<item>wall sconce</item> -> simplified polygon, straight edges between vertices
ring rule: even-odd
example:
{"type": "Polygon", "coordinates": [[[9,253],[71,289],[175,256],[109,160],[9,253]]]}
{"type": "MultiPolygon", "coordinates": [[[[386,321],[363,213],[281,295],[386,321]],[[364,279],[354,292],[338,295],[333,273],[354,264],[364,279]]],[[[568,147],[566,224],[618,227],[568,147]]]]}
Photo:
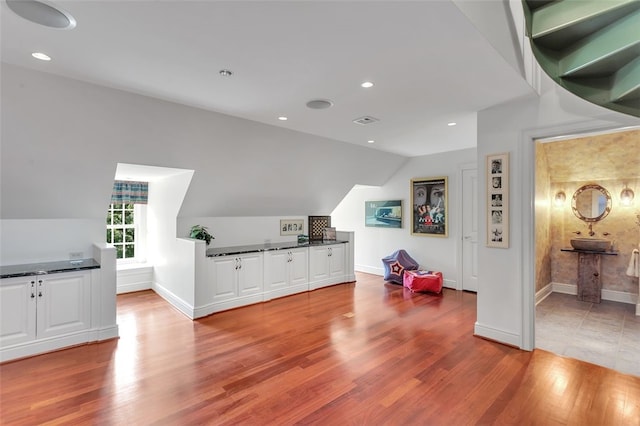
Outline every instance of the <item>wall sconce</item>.
{"type": "Polygon", "coordinates": [[[625,206],[629,206],[631,205],[634,198],[634,191],[629,188],[625,186],[625,188],[621,191],[620,196],[620,200],[622,205],[625,206]]]}
{"type": "Polygon", "coordinates": [[[566,195],[564,191],[560,191],[555,194],[554,201],[555,206],[560,207],[565,203],[566,199],[566,195]]]}

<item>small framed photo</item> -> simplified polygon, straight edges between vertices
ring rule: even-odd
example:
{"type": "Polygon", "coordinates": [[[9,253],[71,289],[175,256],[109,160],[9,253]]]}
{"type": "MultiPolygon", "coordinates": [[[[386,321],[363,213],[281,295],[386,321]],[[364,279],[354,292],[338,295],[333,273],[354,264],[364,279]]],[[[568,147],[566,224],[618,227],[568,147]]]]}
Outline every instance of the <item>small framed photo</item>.
{"type": "Polygon", "coordinates": [[[486,174],[487,190],[487,247],[504,248],[509,248],[509,205],[508,201],[509,191],[509,153],[501,153],[487,156],[486,174]]]}
{"type": "Polygon", "coordinates": [[[365,227],[371,227],[396,228],[402,228],[402,200],[384,200],[382,201],[365,201],[365,227]]]}
{"type": "Polygon", "coordinates": [[[304,219],[280,219],[280,236],[294,235],[298,235],[304,233],[304,219]]]}
{"type": "Polygon", "coordinates": [[[447,177],[442,177],[411,179],[412,226],[411,235],[420,235],[442,237],[448,237],[448,209],[447,204],[448,194],[447,177]]]}

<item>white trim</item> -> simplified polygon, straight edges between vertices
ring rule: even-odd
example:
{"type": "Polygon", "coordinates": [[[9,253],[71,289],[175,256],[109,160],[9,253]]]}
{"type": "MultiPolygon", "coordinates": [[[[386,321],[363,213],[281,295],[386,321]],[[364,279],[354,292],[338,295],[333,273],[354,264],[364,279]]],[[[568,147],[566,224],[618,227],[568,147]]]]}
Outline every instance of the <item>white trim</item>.
{"type": "Polygon", "coordinates": [[[118,266],[117,271],[117,294],[153,289],[153,267],[145,264],[128,264],[126,267],[118,266]]]}
{"type": "MultiPolygon", "coordinates": [[[[638,294],[606,289],[601,289],[601,299],[604,300],[636,305],[638,299],[638,294]]],[[[577,285],[553,282],[547,287],[551,286],[552,292],[573,295],[577,295],[577,285]]]]}
{"type": "Polygon", "coordinates": [[[551,283],[550,283],[538,291],[535,296],[535,302],[536,306],[550,295],[552,294],[552,287],[551,283]]]}
{"type": "Polygon", "coordinates": [[[384,268],[364,265],[357,265],[356,263],[355,268],[354,266],[355,271],[367,273],[375,275],[384,276],[384,268]]]}
{"type": "Polygon", "coordinates": [[[573,284],[555,283],[551,283],[552,288],[552,292],[571,295],[577,295],[577,285],[573,284]]]}
{"type": "MultiPolygon", "coordinates": [[[[457,234],[459,237],[456,246],[456,253],[457,259],[456,272],[459,279],[455,282],[455,286],[449,288],[453,288],[457,290],[463,290],[463,248],[464,242],[462,209],[463,211],[463,174],[465,170],[478,170],[477,162],[470,162],[458,165],[457,179],[458,178],[457,186],[456,203],[458,207],[456,210],[457,234]]],[[[443,282],[443,286],[448,287],[446,286],[443,282]]]]}
{"type": "Polygon", "coordinates": [[[152,289],[156,293],[179,311],[192,320],[195,319],[195,310],[193,306],[184,301],[180,298],[159,284],[154,281],[152,289]]]}
{"type": "Polygon", "coordinates": [[[542,128],[523,129],[520,134],[517,153],[518,163],[522,179],[520,190],[522,195],[521,202],[523,226],[520,261],[521,269],[521,282],[522,296],[521,300],[522,312],[522,350],[532,350],[535,346],[535,265],[536,258],[535,243],[535,168],[536,161],[535,150],[535,141],[542,139],[556,137],[560,135],[571,135],[586,134],[596,132],[612,132],[622,127],[598,120],[593,120],[542,128]]]}
{"type": "Polygon", "coordinates": [[[521,340],[519,335],[513,333],[483,325],[477,322],[476,321],[474,328],[474,335],[518,347],[521,347],[521,340]]]}

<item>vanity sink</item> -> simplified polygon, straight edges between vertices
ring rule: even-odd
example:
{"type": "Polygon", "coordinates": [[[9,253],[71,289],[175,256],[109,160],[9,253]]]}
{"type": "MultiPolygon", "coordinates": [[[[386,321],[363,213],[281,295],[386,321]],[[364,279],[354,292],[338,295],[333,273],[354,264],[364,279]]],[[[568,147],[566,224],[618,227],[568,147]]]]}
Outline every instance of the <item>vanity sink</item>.
{"type": "Polygon", "coordinates": [[[573,248],[577,250],[584,250],[589,251],[604,252],[609,250],[611,246],[611,241],[609,240],[593,238],[575,238],[570,240],[570,243],[573,248]]]}

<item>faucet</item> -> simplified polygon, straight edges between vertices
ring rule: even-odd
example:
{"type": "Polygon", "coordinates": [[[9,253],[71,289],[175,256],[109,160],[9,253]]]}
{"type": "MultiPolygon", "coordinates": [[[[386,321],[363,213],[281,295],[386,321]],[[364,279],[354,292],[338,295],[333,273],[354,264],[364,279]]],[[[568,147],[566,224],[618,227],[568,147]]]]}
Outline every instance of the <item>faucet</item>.
{"type": "Polygon", "coordinates": [[[589,229],[589,236],[593,237],[595,234],[596,233],[592,230],[592,226],[593,224],[594,223],[590,222],[588,227],[589,229]]]}

